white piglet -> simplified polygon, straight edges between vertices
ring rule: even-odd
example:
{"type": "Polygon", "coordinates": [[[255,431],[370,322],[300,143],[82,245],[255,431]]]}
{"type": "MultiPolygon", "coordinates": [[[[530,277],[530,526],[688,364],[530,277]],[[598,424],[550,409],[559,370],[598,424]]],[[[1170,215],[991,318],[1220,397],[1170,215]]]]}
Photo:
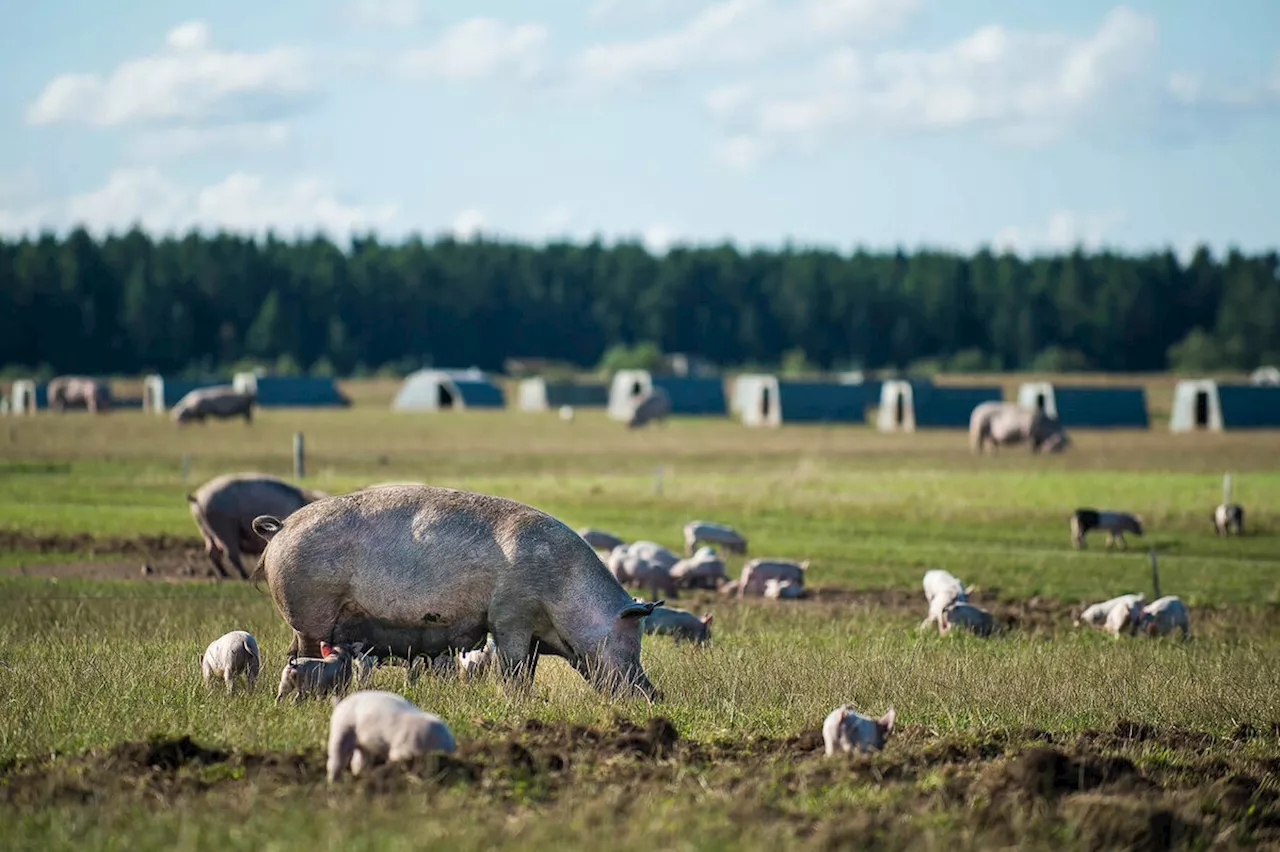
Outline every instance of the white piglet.
{"type": "Polygon", "coordinates": [[[433,752],[452,753],[455,749],[454,739],[446,723],[439,717],[421,710],[404,697],[390,692],[370,690],[357,692],[341,700],[335,698],[329,731],[327,769],[328,781],[333,782],[349,767],[353,775],[359,775],[365,765],[404,761],[417,755],[433,752]]]}
{"type": "Polygon", "coordinates": [[[960,580],[949,572],[941,569],[931,569],[924,574],[922,585],[928,606],[928,615],[921,623],[919,629],[924,630],[931,624],[937,624],[941,633],[942,627],[942,612],[953,603],[967,603],[969,591],[960,580]]]}
{"type": "Polygon", "coordinates": [[[259,650],[255,638],[248,631],[236,630],[227,633],[212,642],[199,658],[205,685],[210,686],[214,677],[222,677],[229,693],[234,691],[235,682],[242,673],[245,677],[247,688],[251,690],[260,670],[259,650]]]}
{"type": "Polygon", "coordinates": [[[1122,606],[1131,608],[1135,603],[1141,605],[1145,603],[1145,595],[1141,593],[1131,593],[1118,596],[1108,600],[1090,605],[1083,610],[1075,621],[1076,626],[1087,626],[1098,629],[1106,627],[1108,617],[1114,608],[1122,606]]]}
{"type": "Polygon", "coordinates": [[[892,707],[878,720],[859,713],[849,704],[843,704],[831,712],[825,720],[822,728],[826,755],[831,757],[836,751],[849,752],[856,751],[877,751],[882,749],[886,738],[893,729],[897,713],[892,707]]]}

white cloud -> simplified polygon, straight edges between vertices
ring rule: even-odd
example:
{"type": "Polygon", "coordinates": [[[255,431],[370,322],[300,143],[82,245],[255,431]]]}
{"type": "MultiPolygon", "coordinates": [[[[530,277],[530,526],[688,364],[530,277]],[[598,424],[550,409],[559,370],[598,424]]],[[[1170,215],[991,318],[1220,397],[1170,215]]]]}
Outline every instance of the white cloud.
{"type": "Polygon", "coordinates": [[[661,222],[655,222],[644,229],[642,236],[642,242],[651,253],[658,254],[664,254],[675,240],[677,235],[671,226],[661,222]]]}
{"type": "Polygon", "coordinates": [[[353,18],[363,24],[374,27],[409,28],[416,26],[425,19],[423,3],[418,0],[353,0],[347,7],[353,18]]]}
{"type": "Polygon", "coordinates": [[[311,90],[311,76],[307,54],[298,48],[278,47],[257,53],[229,51],[211,47],[209,28],[201,21],[180,24],[167,34],[164,47],[154,55],[127,60],[108,73],[66,73],[52,79],[26,113],[28,123],[37,125],[61,123],[112,126],[136,122],[182,122],[258,120],[297,108],[311,90]]]}
{"type": "Polygon", "coordinates": [[[407,75],[420,78],[485,79],[506,76],[531,79],[544,69],[547,59],[548,31],[543,25],[530,23],[510,24],[492,18],[477,17],[463,21],[446,29],[432,45],[406,52],[399,59],[399,69],[407,75]]]}
{"type": "Polygon", "coordinates": [[[785,80],[713,90],[704,101],[708,113],[729,137],[717,153],[722,163],[747,168],[763,156],[784,147],[810,147],[835,132],[939,131],[974,126],[992,127],[1008,139],[1029,142],[1049,140],[1108,100],[1124,101],[1156,40],[1156,25],[1152,19],[1121,5],[1107,14],[1098,29],[1087,37],[1012,31],[998,25],[984,26],[965,38],[936,50],[893,50],[867,54],[842,46],[804,73],[785,80]]]}
{"type": "Polygon", "coordinates": [[[364,206],[340,200],[328,184],[313,177],[272,185],[260,176],[238,172],[213,185],[200,188],[184,187],[153,168],[116,170],[102,187],[81,195],[18,209],[0,209],[0,233],[25,233],[46,228],[58,230],[82,226],[96,234],[124,231],[136,223],[152,233],[182,233],[195,228],[261,234],[271,229],[283,235],[321,231],[341,240],[352,233],[388,225],[399,212],[395,204],[364,206]]]}
{"type": "Polygon", "coordinates": [[[279,149],[287,145],[292,136],[289,126],[283,122],[248,122],[218,126],[182,126],[143,132],[132,144],[133,154],[144,159],[176,159],[209,150],[236,150],[253,152],[279,149]]]}
{"type": "Polygon", "coordinates": [[[598,86],[633,86],[644,79],[691,69],[752,63],[770,55],[808,49],[853,39],[872,37],[901,24],[915,9],[919,0],[807,0],[795,5],[776,0],[721,0],[706,7],[679,28],[638,40],[599,44],[588,47],[573,60],[571,72],[577,82],[598,86]]]}
{"type": "Polygon", "coordinates": [[[206,48],[210,41],[210,31],[208,25],[202,21],[189,21],[174,27],[166,36],[166,44],[173,49],[191,51],[206,48]]]}
{"type": "Polygon", "coordinates": [[[455,237],[461,240],[470,240],[483,230],[487,223],[487,218],[483,212],[475,208],[468,208],[455,216],[450,228],[455,237]]]}
{"type": "Polygon", "coordinates": [[[1122,211],[1116,210],[1100,212],[1078,213],[1068,210],[1059,210],[1052,213],[1045,225],[1032,227],[1010,226],[1000,230],[994,241],[994,249],[1026,254],[1068,251],[1078,246],[1087,250],[1096,250],[1106,245],[1111,232],[1126,221],[1127,215],[1122,211]]]}

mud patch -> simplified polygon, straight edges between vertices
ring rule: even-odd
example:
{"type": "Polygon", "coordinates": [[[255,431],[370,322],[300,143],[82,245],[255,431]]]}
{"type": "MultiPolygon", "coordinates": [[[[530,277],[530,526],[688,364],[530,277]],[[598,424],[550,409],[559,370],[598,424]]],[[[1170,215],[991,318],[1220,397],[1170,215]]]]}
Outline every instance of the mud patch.
{"type": "MultiPolygon", "coordinates": [[[[39,535],[20,530],[0,529],[0,551],[38,554],[42,557],[64,554],[69,557],[80,557],[79,561],[49,562],[44,559],[12,569],[16,573],[34,576],[86,579],[196,579],[217,576],[204,552],[201,538],[164,535],[150,535],[127,538],[72,534],[39,535]]],[[[251,571],[256,563],[253,555],[244,555],[246,569],[251,571]]]]}
{"type": "Polygon", "coordinates": [[[1094,754],[1070,755],[1053,747],[1038,747],[1025,750],[1011,760],[992,765],[978,782],[978,791],[995,801],[1004,798],[1025,800],[1054,799],[1065,794],[1090,791],[1105,786],[1122,787],[1129,791],[1150,786],[1130,760],[1124,757],[1094,754]]]}
{"type": "Polygon", "coordinates": [[[483,725],[479,735],[462,739],[455,754],[428,754],[406,762],[367,766],[358,778],[347,773],[335,784],[327,783],[324,750],[249,752],[222,749],[181,737],[156,738],[44,761],[0,768],[0,806],[25,810],[66,805],[96,807],[118,802],[218,807],[264,796],[295,796],[315,807],[344,808],[352,798],[400,803],[433,802],[457,787],[469,807],[509,812],[584,799],[627,802],[650,790],[673,796],[710,794],[712,801],[737,803],[743,819],[768,819],[821,846],[874,846],[890,837],[912,838],[912,823],[932,810],[964,819],[968,833],[998,846],[1016,845],[1029,834],[1049,840],[1070,837],[1083,848],[1162,848],[1229,835],[1255,843],[1280,842],[1280,812],[1272,758],[1253,755],[1243,745],[1224,738],[1217,746],[1224,754],[1211,769],[1186,749],[1174,749],[1185,763],[1180,771],[1141,767],[1112,749],[1145,749],[1145,743],[1200,741],[1186,732],[1125,721],[1092,738],[1032,729],[938,736],[923,726],[902,726],[882,753],[824,756],[820,730],[810,728],[788,737],[694,741],[682,737],[669,719],[655,716],[639,723],[621,717],[602,727],[530,720],[514,727],[483,725]],[[833,797],[831,807],[814,810],[811,797],[843,788],[874,788],[872,799],[833,797]]]}

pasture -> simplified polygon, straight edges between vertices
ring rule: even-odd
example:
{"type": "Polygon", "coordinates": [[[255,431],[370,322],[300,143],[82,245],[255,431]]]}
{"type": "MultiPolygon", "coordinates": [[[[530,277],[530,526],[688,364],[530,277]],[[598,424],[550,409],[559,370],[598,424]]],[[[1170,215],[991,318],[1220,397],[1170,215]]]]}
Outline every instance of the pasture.
{"type": "MultiPolygon", "coordinates": [[[[595,847],[602,839],[631,848],[1086,848],[1243,847],[1280,844],[1280,442],[1275,432],[1170,435],[1160,420],[1147,432],[1073,432],[1074,445],[1062,455],[1033,457],[1022,448],[975,458],[961,430],[882,435],[867,427],[819,426],[750,431],[734,421],[683,419],[633,432],[593,411],[573,420],[511,411],[417,415],[386,412],[383,390],[370,383],[349,411],[261,410],[254,420],[178,429],[165,418],[134,412],[2,419],[0,427],[0,846],[49,849],[118,846],[167,849],[595,847]],[[749,555],[809,559],[809,598],[791,601],[730,598],[688,590],[670,604],[715,615],[712,646],[699,649],[645,636],[643,660],[664,701],[604,700],[561,660],[543,661],[531,695],[507,696],[492,678],[469,684],[428,676],[410,685],[401,666],[375,671],[373,687],[400,692],[449,722],[460,750],[328,785],[323,778],[329,702],[273,703],[290,633],[263,588],[212,579],[183,495],[219,473],[252,469],[291,478],[290,440],[298,429],[307,437],[307,486],[337,493],[381,481],[413,480],[518,498],[566,521],[679,547],[681,524],[696,517],[732,524],[750,538],[749,555]],[[1192,641],[1111,637],[1072,625],[1072,610],[1128,591],[1153,592],[1147,548],[1158,551],[1162,594],[1179,594],[1191,610],[1192,641]],[[1004,629],[991,639],[917,631],[926,609],[919,579],[930,567],[944,567],[968,583],[1004,629]],[[197,655],[216,636],[240,627],[256,634],[264,670],[254,693],[230,695],[201,685],[197,655]],[[894,705],[898,724],[881,754],[824,758],[820,724],[843,702],[876,716],[894,705]],[[1083,552],[1071,549],[1067,517],[1078,505],[1138,512],[1148,528],[1125,552],[1107,552],[1098,533],[1083,552]],[[1228,470],[1247,513],[1244,537],[1217,538],[1209,521],[1228,470]]],[[[732,577],[746,560],[727,556],[732,577]]]]}

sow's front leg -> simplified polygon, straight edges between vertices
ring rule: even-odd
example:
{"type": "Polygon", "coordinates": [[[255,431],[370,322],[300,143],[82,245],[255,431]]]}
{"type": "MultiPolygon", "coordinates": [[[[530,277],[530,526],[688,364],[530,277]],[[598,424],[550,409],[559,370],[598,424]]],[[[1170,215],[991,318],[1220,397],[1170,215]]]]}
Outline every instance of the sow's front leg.
{"type": "Polygon", "coordinates": [[[519,692],[529,689],[532,685],[536,669],[537,655],[533,640],[532,630],[524,627],[515,629],[495,630],[493,634],[496,647],[499,676],[505,686],[519,692]]]}

